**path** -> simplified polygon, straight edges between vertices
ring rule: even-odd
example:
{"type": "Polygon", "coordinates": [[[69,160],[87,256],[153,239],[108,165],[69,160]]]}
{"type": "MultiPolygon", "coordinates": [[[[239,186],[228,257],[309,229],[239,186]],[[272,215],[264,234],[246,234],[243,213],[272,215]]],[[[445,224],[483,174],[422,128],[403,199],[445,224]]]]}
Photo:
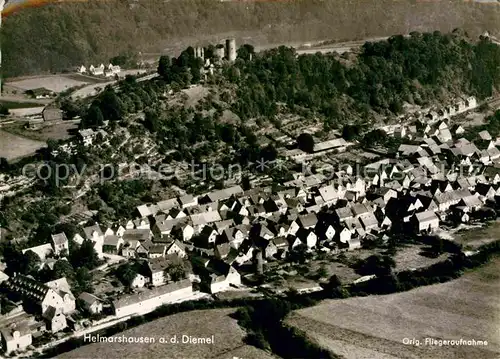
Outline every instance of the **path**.
{"type": "MultiPolygon", "coordinates": [[[[83,98],[87,97],[94,96],[98,93],[98,88],[103,89],[107,86],[116,84],[118,82],[115,80],[102,83],[94,83],[77,90],[71,94],[71,98],[74,100],[79,98],[83,98]]],[[[158,76],[159,75],[155,73],[151,74],[137,78],[136,82],[140,82],[150,80],[158,76]]]]}

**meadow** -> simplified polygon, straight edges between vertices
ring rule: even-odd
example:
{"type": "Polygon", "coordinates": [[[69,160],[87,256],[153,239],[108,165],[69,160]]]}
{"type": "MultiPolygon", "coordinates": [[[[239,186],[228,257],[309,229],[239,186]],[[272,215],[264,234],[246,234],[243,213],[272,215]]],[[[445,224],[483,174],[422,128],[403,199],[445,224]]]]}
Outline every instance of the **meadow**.
{"type": "Polygon", "coordinates": [[[151,344],[95,343],[86,345],[67,353],[62,354],[57,357],[63,359],[98,358],[118,358],[122,359],[153,358],[171,359],[184,358],[231,358],[236,357],[248,359],[269,359],[274,357],[265,352],[245,344],[243,340],[245,332],[230,315],[236,309],[215,309],[208,310],[185,312],[162,318],[153,321],[125,331],[116,335],[130,337],[155,337],[155,343],[151,344]],[[214,336],[214,344],[159,344],[159,337],[171,338],[174,334],[180,339],[183,335],[189,335],[195,337],[209,337],[214,336]]]}
{"type": "Polygon", "coordinates": [[[51,76],[43,76],[24,79],[16,80],[9,82],[8,81],[8,85],[25,91],[27,90],[39,88],[45,88],[54,92],[57,93],[64,91],[70,88],[84,85],[90,81],[77,80],[71,76],[57,75],[53,75],[51,76]]]}
{"type": "Polygon", "coordinates": [[[44,142],[31,139],[6,132],[0,130],[0,157],[6,158],[9,161],[14,161],[21,158],[34,154],[38,149],[46,147],[46,143],[44,142]]]}

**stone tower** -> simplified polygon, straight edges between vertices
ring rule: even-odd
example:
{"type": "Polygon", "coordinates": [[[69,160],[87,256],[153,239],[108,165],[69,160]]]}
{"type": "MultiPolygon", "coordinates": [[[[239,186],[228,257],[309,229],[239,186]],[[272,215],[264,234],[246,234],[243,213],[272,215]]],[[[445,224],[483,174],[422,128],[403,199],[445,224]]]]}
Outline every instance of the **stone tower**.
{"type": "Polygon", "coordinates": [[[232,62],[236,60],[237,53],[236,50],[236,41],[233,37],[232,39],[227,39],[226,42],[226,56],[228,61],[232,62]]]}

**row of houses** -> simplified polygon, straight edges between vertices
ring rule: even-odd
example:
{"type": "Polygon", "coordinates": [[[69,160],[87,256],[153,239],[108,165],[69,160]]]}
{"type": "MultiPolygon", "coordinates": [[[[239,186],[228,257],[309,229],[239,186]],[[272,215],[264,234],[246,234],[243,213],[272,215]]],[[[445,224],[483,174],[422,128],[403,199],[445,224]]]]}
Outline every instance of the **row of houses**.
{"type": "Polygon", "coordinates": [[[460,126],[456,126],[452,129],[448,129],[447,123],[454,117],[476,108],[478,105],[476,98],[471,96],[464,99],[460,99],[454,104],[437,109],[430,109],[423,113],[419,112],[404,115],[401,119],[404,123],[383,126],[380,128],[390,135],[401,138],[407,137],[412,138],[419,135],[439,136],[447,141],[452,139],[451,130],[457,134],[462,134],[465,130],[460,126]]]}
{"type": "Polygon", "coordinates": [[[110,63],[107,67],[102,64],[98,65],[100,66],[95,66],[91,65],[87,68],[83,65],[76,69],[78,73],[84,74],[88,73],[95,76],[100,76],[111,77],[116,75],[120,73],[121,69],[119,65],[114,65],[110,63]]]}

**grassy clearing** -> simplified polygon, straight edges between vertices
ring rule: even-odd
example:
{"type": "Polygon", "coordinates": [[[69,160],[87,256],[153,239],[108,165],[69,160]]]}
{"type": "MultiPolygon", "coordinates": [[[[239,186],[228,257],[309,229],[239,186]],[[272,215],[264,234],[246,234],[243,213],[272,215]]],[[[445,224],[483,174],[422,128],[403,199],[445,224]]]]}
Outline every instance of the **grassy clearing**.
{"type": "Polygon", "coordinates": [[[394,257],[396,264],[396,271],[412,270],[415,269],[424,268],[445,260],[448,257],[449,253],[444,253],[439,256],[435,258],[431,258],[421,254],[427,248],[429,248],[429,246],[413,244],[409,244],[398,248],[396,253],[394,257]]]}
{"type": "Polygon", "coordinates": [[[46,126],[37,130],[33,130],[25,129],[23,123],[16,123],[8,125],[4,127],[5,132],[8,132],[14,135],[20,136],[32,140],[45,142],[50,139],[57,140],[66,140],[72,137],[72,132],[78,130],[78,123],[74,121],[65,121],[52,125],[46,126]]]}
{"type": "Polygon", "coordinates": [[[500,260],[496,259],[489,264],[454,281],[420,288],[407,292],[383,296],[360,297],[343,300],[328,300],[319,305],[294,312],[287,320],[288,324],[298,327],[324,346],[347,358],[469,358],[498,358],[500,353],[500,329],[498,325],[500,305],[498,294],[500,290],[500,277],[498,273],[500,266],[500,260]],[[402,344],[404,338],[416,338],[423,342],[426,337],[438,339],[471,339],[488,341],[488,347],[474,346],[415,346],[402,344]]]}
{"type": "Polygon", "coordinates": [[[493,222],[490,222],[479,228],[475,228],[474,230],[466,230],[460,231],[454,234],[454,240],[458,243],[462,244],[465,250],[472,250],[476,249],[482,245],[492,242],[500,238],[500,219],[493,222]]]}

